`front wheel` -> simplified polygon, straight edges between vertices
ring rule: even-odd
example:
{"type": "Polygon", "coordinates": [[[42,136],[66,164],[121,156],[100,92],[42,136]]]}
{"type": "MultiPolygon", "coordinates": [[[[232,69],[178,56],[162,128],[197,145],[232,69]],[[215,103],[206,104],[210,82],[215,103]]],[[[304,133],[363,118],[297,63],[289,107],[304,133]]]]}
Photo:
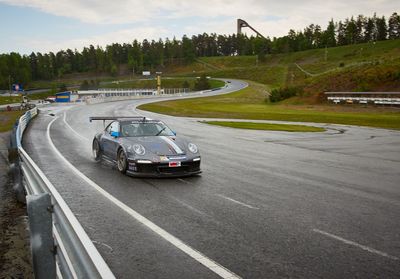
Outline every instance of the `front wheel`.
{"type": "Polygon", "coordinates": [[[100,144],[99,144],[98,140],[94,139],[96,140],[93,141],[92,148],[93,157],[96,162],[99,162],[101,160],[102,156],[102,152],[100,148],[100,144]]]}
{"type": "Polygon", "coordinates": [[[126,173],[128,164],[127,161],[126,156],[123,150],[121,149],[118,154],[117,162],[117,166],[119,171],[124,174],[126,173]]]}

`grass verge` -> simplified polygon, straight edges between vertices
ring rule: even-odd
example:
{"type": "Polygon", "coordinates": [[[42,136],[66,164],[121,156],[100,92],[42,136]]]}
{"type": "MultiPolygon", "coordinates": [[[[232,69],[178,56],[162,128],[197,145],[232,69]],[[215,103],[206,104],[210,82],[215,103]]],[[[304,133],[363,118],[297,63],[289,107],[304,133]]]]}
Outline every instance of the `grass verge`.
{"type": "Polygon", "coordinates": [[[400,130],[400,111],[395,111],[383,109],[369,108],[357,108],[353,110],[349,107],[329,106],[298,106],[283,105],[281,104],[273,105],[265,102],[266,94],[263,87],[258,84],[253,83],[249,83],[249,87],[233,93],[213,97],[197,98],[182,100],[158,102],[139,106],[139,109],[176,116],[182,116],[212,118],[252,119],[263,120],[277,120],[301,122],[332,123],[349,125],[366,126],[400,130]]]}
{"type": "Polygon", "coordinates": [[[302,125],[280,124],[265,123],[245,122],[236,122],[216,121],[204,121],[200,122],[219,126],[235,128],[243,129],[260,130],[282,131],[291,132],[324,132],[325,130],[324,128],[309,126],[302,125]]]}
{"type": "Polygon", "coordinates": [[[4,132],[8,131],[12,129],[16,121],[24,112],[25,111],[2,111],[4,112],[0,112],[0,132],[4,132]]]}
{"type": "Polygon", "coordinates": [[[15,103],[20,103],[22,98],[19,96],[0,96],[0,105],[3,105],[15,103]]]}
{"type": "MultiPolygon", "coordinates": [[[[133,80],[121,81],[117,83],[109,83],[100,85],[101,88],[157,88],[157,83],[156,79],[149,79],[145,80],[141,79],[142,80],[133,80]]],[[[181,88],[189,86],[191,90],[195,90],[194,89],[196,78],[163,78],[161,83],[163,88],[181,88]],[[186,81],[186,85],[184,84],[186,81]]],[[[221,87],[222,87],[226,84],[220,80],[211,79],[209,81],[211,89],[221,87]]]]}

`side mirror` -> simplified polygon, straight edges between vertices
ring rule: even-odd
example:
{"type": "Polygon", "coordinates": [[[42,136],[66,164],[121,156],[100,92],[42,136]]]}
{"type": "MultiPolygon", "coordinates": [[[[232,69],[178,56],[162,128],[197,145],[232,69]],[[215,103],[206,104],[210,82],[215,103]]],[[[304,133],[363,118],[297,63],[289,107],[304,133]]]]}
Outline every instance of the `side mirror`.
{"type": "Polygon", "coordinates": [[[176,135],[178,134],[174,131],[172,131],[175,137],[176,135]]]}
{"type": "Polygon", "coordinates": [[[114,137],[119,137],[120,136],[119,132],[113,131],[111,131],[111,136],[114,137]]]}

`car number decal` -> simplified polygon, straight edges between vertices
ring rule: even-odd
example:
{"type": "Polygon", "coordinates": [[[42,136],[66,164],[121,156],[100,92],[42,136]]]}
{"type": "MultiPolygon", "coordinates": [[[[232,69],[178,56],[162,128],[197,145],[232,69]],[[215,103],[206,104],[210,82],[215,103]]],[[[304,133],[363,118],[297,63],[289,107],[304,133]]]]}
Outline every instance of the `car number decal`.
{"type": "Polygon", "coordinates": [[[181,162],[177,161],[173,162],[169,162],[169,167],[180,167],[181,166],[181,162]]]}

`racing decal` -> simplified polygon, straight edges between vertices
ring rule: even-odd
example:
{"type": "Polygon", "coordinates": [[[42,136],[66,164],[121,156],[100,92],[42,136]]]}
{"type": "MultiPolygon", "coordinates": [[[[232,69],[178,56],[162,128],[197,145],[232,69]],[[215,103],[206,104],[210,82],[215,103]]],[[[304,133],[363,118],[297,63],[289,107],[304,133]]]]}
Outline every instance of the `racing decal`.
{"type": "Polygon", "coordinates": [[[176,143],[169,138],[165,136],[161,136],[160,138],[162,138],[174,151],[178,154],[182,154],[184,153],[176,143]]]}
{"type": "Polygon", "coordinates": [[[181,166],[181,162],[177,161],[175,162],[169,162],[169,167],[180,167],[181,166]]]}
{"type": "Polygon", "coordinates": [[[169,160],[170,159],[166,156],[160,156],[160,161],[163,162],[168,162],[169,160]]]}
{"type": "Polygon", "coordinates": [[[173,155],[171,156],[167,156],[169,160],[186,160],[186,156],[173,155]]]}

